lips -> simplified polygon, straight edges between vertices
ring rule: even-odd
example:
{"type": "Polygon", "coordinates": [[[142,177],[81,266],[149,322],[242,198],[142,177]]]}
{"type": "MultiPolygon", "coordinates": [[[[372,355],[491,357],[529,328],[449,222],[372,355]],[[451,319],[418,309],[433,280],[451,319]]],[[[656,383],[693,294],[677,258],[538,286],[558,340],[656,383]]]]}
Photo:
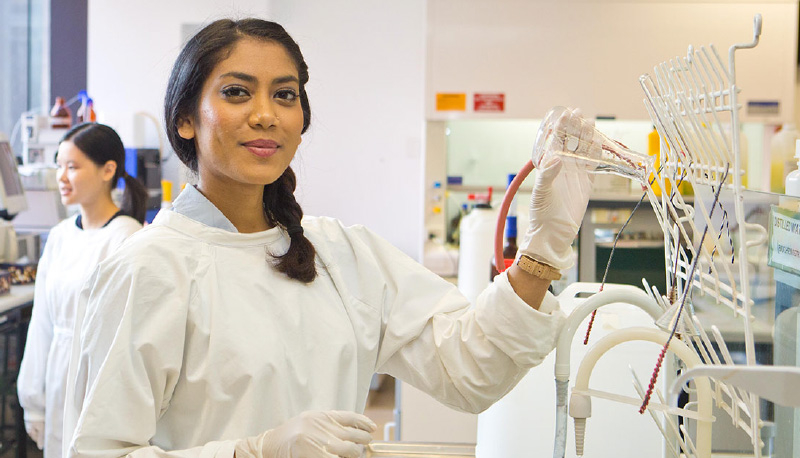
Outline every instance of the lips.
{"type": "Polygon", "coordinates": [[[280,145],[276,142],[272,140],[260,139],[243,143],[243,147],[244,146],[253,154],[259,157],[265,158],[271,156],[277,152],[280,145]]]}

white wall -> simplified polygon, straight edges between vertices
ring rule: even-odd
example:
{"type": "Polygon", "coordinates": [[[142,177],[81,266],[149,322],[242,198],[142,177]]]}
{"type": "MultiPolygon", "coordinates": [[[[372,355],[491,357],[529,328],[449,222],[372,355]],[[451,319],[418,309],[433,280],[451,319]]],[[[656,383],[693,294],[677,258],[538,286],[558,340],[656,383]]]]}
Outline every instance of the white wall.
{"type": "MultiPolygon", "coordinates": [[[[223,2],[212,0],[179,0],[175,1],[141,0],[134,2],[118,0],[88,0],[88,12],[87,89],[94,102],[99,122],[105,123],[117,129],[127,147],[157,147],[159,143],[158,131],[163,133],[163,99],[170,70],[183,42],[182,25],[205,23],[221,17],[258,15],[267,16],[269,2],[265,0],[243,0],[223,2]]],[[[167,144],[163,154],[167,159],[163,165],[165,178],[177,183],[184,181],[182,166],[167,144]]]]}
{"type": "Polygon", "coordinates": [[[793,119],[798,27],[798,2],[794,0],[713,0],[695,1],[673,0],[563,0],[558,2],[539,0],[430,0],[427,105],[427,119],[481,118],[541,118],[551,106],[560,105],[581,107],[587,115],[613,115],[620,119],[648,119],[638,78],[642,73],[652,73],[653,66],[668,59],[686,55],[689,44],[699,47],[714,43],[727,66],[729,48],[732,44],[751,42],[753,35],[753,16],[759,12],[764,20],[761,37],[757,48],[738,51],[736,55],[737,83],[742,89],[739,100],[745,107],[739,112],[743,121],[779,123],[793,119]],[[472,113],[471,99],[474,92],[505,92],[505,114],[472,113]],[[435,111],[435,94],[443,92],[467,93],[466,112],[435,111]],[[781,101],[779,116],[761,116],[749,113],[747,101],[781,101]]]}
{"type": "Polygon", "coordinates": [[[312,125],[302,144],[295,167],[300,185],[299,196],[307,213],[337,216],[348,224],[362,223],[376,231],[412,257],[421,259],[423,236],[423,173],[425,23],[426,1],[378,2],[366,0],[295,0],[272,3],[274,16],[291,32],[303,51],[310,70],[309,94],[312,111],[312,125]]]}
{"type": "MultiPolygon", "coordinates": [[[[299,177],[298,197],[307,214],[335,216],[348,224],[364,223],[411,256],[420,259],[422,242],[422,201],[425,21],[425,0],[384,3],[355,0],[331,2],[323,0],[241,0],[222,2],[214,0],[139,0],[135,2],[116,0],[89,0],[88,90],[95,101],[99,119],[118,130],[127,146],[158,146],[155,123],[137,112],[153,114],[162,130],[163,97],[169,72],[182,44],[182,26],[203,23],[222,17],[256,16],[281,22],[301,45],[310,69],[309,93],[312,111],[312,124],[293,166],[299,177]]],[[[180,162],[173,156],[164,163],[165,178],[181,182],[180,162]]]]}

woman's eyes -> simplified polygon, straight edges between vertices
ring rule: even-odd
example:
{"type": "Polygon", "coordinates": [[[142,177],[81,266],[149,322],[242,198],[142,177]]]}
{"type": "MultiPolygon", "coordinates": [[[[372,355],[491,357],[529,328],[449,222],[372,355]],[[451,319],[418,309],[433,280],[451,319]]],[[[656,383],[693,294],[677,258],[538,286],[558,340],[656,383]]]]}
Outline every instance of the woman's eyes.
{"type": "MultiPolygon", "coordinates": [[[[221,89],[222,96],[228,99],[241,100],[250,97],[250,93],[246,88],[238,86],[232,86],[221,89]]],[[[297,91],[293,89],[280,89],[275,92],[274,97],[282,101],[291,103],[296,101],[299,97],[297,91]]]]}
{"type": "Polygon", "coordinates": [[[243,98],[249,96],[249,92],[245,88],[237,86],[225,87],[222,91],[221,91],[224,97],[229,98],[243,98]]]}
{"type": "Polygon", "coordinates": [[[282,100],[289,102],[293,102],[297,100],[298,96],[297,92],[292,89],[284,89],[277,91],[275,97],[282,100]]]}

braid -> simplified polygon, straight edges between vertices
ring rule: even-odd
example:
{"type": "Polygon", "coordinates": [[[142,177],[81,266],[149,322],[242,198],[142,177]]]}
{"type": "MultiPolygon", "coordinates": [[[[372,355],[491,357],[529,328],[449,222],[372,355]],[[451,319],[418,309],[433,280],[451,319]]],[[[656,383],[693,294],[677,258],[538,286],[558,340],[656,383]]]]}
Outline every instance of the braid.
{"type": "Polygon", "coordinates": [[[271,223],[280,225],[289,230],[291,240],[289,249],[286,254],[278,257],[277,269],[291,278],[307,283],[312,282],[316,276],[315,261],[315,249],[312,243],[304,236],[300,224],[303,214],[302,209],[295,199],[296,176],[289,166],[281,177],[273,183],[265,186],[263,196],[264,208],[268,219],[271,223]]]}

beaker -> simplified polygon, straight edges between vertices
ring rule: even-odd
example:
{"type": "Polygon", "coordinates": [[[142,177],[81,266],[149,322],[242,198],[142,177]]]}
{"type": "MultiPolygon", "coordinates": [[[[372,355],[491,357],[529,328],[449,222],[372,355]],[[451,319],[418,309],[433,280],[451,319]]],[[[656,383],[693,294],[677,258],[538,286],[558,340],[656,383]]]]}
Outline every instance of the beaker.
{"type": "Polygon", "coordinates": [[[652,172],[654,158],[630,149],[618,141],[609,138],[594,127],[593,122],[585,120],[577,111],[560,106],[556,106],[549,111],[541,124],[535,140],[532,158],[536,167],[546,164],[552,156],[558,155],[565,167],[580,167],[596,173],[611,173],[637,181],[645,185],[648,174],[652,172]]]}

